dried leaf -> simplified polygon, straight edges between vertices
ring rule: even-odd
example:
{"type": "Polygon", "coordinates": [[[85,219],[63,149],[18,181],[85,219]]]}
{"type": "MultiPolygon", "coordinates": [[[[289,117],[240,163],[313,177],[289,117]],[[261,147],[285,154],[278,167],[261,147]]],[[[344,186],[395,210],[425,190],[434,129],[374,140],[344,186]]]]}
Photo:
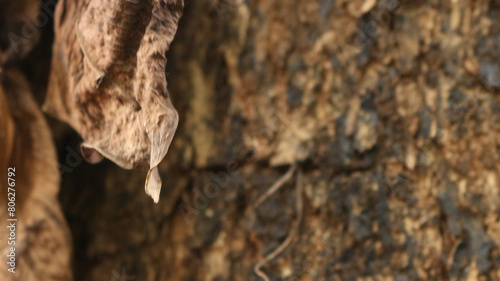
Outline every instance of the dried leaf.
{"type": "Polygon", "coordinates": [[[0,188],[4,193],[0,198],[0,219],[5,222],[4,227],[0,228],[0,236],[5,242],[0,245],[0,251],[7,256],[0,266],[0,280],[19,280],[28,281],[51,280],[72,280],[71,265],[71,253],[72,243],[70,233],[58,201],[59,183],[59,174],[55,148],[49,128],[38,106],[31,95],[28,82],[19,71],[7,69],[0,76],[0,144],[0,165],[2,169],[0,176],[0,188]],[[15,263],[10,263],[12,255],[15,255],[15,263]],[[8,240],[7,237],[15,237],[15,240],[8,240]],[[46,258],[49,253],[53,258],[46,258]],[[15,273],[7,270],[12,269],[15,273]]]}
{"type": "MultiPolygon", "coordinates": [[[[182,0],[166,0],[132,1],[112,0],[104,2],[97,0],[85,1],[61,1],[56,9],[54,54],[48,95],[44,107],[47,112],[68,123],[81,134],[87,148],[91,148],[89,161],[94,162],[97,152],[124,168],[146,167],[157,172],[157,166],[166,155],[178,124],[178,114],[172,104],[168,94],[165,72],[166,59],[165,55],[174,37],[184,4],[182,0]]],[[[162,187],[159,173],[154,182],[154,189],[162,187]]],[[[151,193],[156,202],[154,195],[159,194],[159,190],[151,193]]]]}

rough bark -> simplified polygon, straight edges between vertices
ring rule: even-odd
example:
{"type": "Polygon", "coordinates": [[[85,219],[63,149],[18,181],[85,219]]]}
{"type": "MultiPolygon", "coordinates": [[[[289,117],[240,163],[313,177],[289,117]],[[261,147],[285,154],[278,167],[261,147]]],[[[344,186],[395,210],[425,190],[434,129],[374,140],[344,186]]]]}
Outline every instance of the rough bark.
{"type": "Polygon", "coordinates": [[[126,171],[107,161],[94,166],[67,158],[79,143],[78,136],[56,127],[60,163],[64,166],[61,198],[74,240],[74,280],[185,280],[261,280],[254,271],[254,266],[285,242],[298,219],[296,186],[303,188],[303,218],[294,240],[275,258],[262,266],[262,270],[273,280],[500,280],[499,143],[500,122],[499,29],[500,2],[492,1],[281,0],[217,1],[188,1],[175,39],[168,54],[167,75],[172,100],[179,113],[179,127],[165,160],[159,167],[164,182],[159,204],[155,206],[143,191],[144,174],[140,171],[126,171]],[[255,207],[256,201],[294,165],[298,168],[280,190],[255,207]]]}

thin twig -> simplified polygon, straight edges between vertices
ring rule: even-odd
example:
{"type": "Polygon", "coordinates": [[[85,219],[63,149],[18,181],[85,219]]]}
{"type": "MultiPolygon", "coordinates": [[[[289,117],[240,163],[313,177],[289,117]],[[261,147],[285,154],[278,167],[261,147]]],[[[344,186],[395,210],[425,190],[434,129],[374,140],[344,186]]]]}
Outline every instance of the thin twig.
{"type": "MultiPolygon", "coordinates": [[[[257,263],[254,268],[254,272],[260,277],[266,281],[269,281],[269,277],[261,270],[262,267],[281,253],[289,246],[299,231],[299,229],[303,216],[303,201],[302,197],[303,183],[303,173],[299,168],[296,181],[296,207],[297,217],[293,224],[291,229],[287,237],[280,246],[268,255],[262,260],[257,263]]],[[[295,166],[291,171],[295,170],[295,166]]]]}
{"type": "Polygon", "coordinates": [[[263,195],[261,195],[254,205],[254,208],[256,208],[261,204],[268,198],[283,186],[292,176],[296,168],[296,164],[293,164],[287,172],[266,191],[263,195]]]}

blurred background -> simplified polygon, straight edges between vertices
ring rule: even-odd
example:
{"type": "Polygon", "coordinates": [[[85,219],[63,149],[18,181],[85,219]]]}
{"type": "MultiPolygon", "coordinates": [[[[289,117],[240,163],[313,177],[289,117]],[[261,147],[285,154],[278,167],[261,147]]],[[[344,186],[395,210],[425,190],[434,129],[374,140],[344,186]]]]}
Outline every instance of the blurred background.
{"type": "MultiPolygon", "coordinates": [[[[61,175],[59,199],[72,236],[72,265],[74,280],[203,280],[207,281],[262,280],[255,272],[256,265],[272,280],[500,280],[499,150],[500,146],[500,1],[370,0],[187,0],[174,42],[168,52],[167,77],[170,96],[180,116],[179,127],[165,160],[159,166],[164,185],[157,205],[144,193],[144,170],[123,170],[108,160],[96,165],[87,164],[79,155],[80,137],[68,126],[46,115],[54,137],[61,175]],[[281,188],[257,206],[256,201],[284,176],[281,188]],[[286,247],[268,262],[260,262],[282,245],[286,247]]],[[[40,29],[38,42],[22,61],[15,62],[26,77],[37,104],[41,105],[46,94],[53,38],[53,18],[40,29]]]]}

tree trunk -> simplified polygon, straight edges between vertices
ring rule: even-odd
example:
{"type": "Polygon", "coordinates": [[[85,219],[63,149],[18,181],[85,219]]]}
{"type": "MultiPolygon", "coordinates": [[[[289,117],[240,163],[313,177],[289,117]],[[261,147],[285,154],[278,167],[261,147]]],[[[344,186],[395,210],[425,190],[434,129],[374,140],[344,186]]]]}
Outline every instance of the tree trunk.
{"type": "Polygon", "coordinates": [[[61,202],[74,239],[74,275],[76,281],[111,280],[273,280],[500,280],[500,195],[499,191],[500,105],[500,45],[500,1],[280,0],[203,0],[186,2],[177,34],[167,54],[167,80],[172,101],[179,114],[179,126],[166,158],[159,167],[164,186],[157,205],[143,191],[145,172],[124,170],[109,161],[94,165],[86,164],[77,154],[80,137],[52,121],[62,169],[61,202]]]}

